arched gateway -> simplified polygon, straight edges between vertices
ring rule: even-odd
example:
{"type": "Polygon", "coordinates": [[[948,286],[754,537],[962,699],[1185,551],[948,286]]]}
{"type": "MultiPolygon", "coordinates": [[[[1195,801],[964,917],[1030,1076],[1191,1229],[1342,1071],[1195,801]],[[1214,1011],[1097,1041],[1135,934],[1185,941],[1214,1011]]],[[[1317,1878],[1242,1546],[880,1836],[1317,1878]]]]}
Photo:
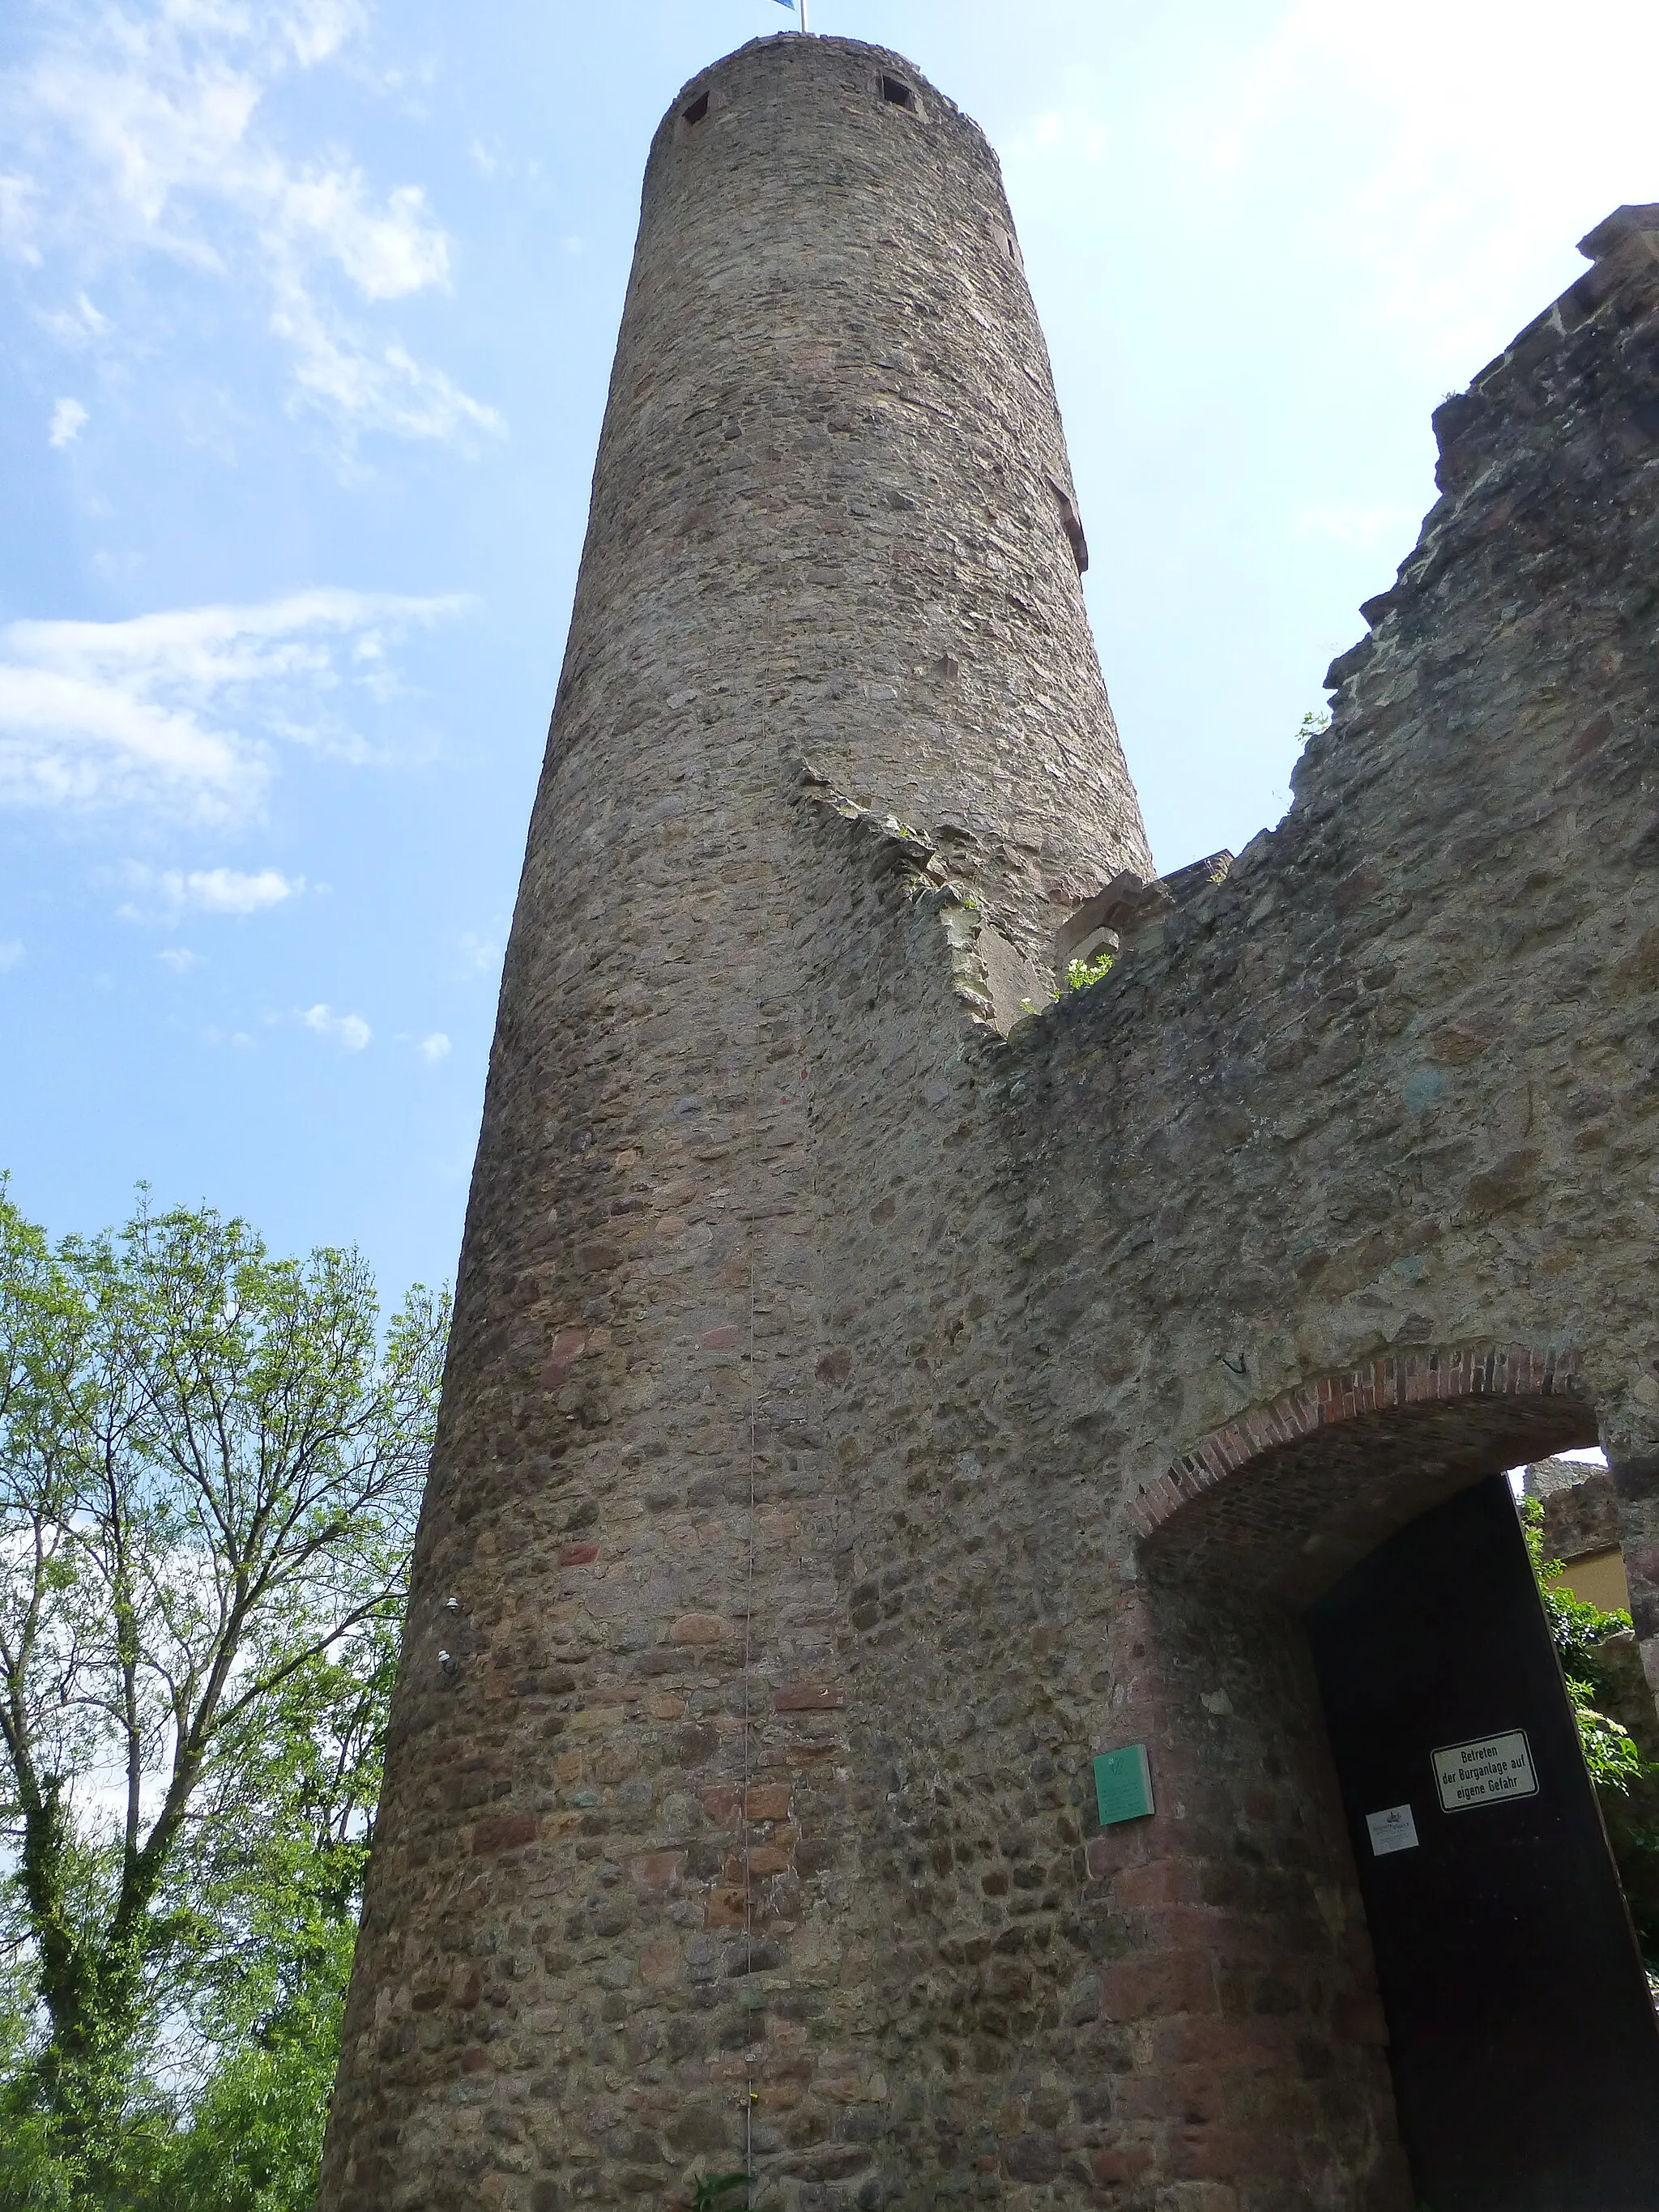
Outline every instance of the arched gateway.
{"type": "MultiPolygon", "coordinates": [[[[1301,1788],[1327,1817],[1311,1820],[1291,1792],[1262,1796],[1255,1850],[1364,1925],[1382,2002],[1370,2026],[1387,2039],[1397,2112],[1419,2201],[1486,2212],[1577,2204],[1638,2208],[1659,2195],[1659,2027],[1504,1470],[1596,1440],[1595,1419],[1572,1355],[1516,1347],[1425,1348],[1308,1384],[1206,1439],[1139,1502],[1140,1565],[1169,1611],[1220,1609],[1255,1681],[1276,1652],[1285,1686],[1271,1722],[1274,1736],[1300,1705],[1301,1788]]],[[[1153,1692],[1144,1712],[1170,1790],[1200,1789],[1221,1762],[1153,1692]]],[[[1225,1712],[1240,1802],[1261,1771],[1284,1771],[1270,1740],[1252,1744],[1251,1691],[1235,1700],[1223,1683],[1200,1699],[1225,1712]]],[[[1306,1898],[1292,1890],[1253,1934],[1257,1954],[1294,1960],[1306,1898]]],[[[1217,1861],[1202,1820],[1183,1838],[1177,1816],[1158,1843],[1192,1873],[1217,1861]]],[[[1127,1873],[1134,1844],[1095,1847],[1101,1869],[1127,1873]]]]}
{"type": "MultiPolygon", "coordinates": [[[[1359,1816],[1421,1805],[1419,1871],[1443,1815],[1424,1796],[1441,1752],[1526,1733],[1539,1806],[1577,1787],[1504,1592],[1504,1536],[1463,1524],[1504,1463],[1600,1434],[1613,1462],[1638,1634],[1659,1651],[1659,1340],[1650,1272],[1659,1162],[1658,209],[1622,209],[1585,241],[1589,271],[1437,416],[1443,495],[1362,645],[1334,665],[1334,723],[1307,748],[1287,817],[1245,851],[1155,882],[1087,629],[1083,520],[993,153],[901,56],[801,36],[750,46],[688,85],[654,140],[574,617],[510,946],[321,2201],[325,2212],[535,2212],[682,2201],[698,2175],[750,2169],[790,2212],[969,2203],[1170,2212],[1406,2212],[1433,2162],[1389,1941],[1352,1853],[1365,1642],[1391,1636],[1455,1547],[1521,1655],[1457,1739],[1395,1715],[1407,1775],[1359,1816]],[[1102,1825],[1092,1763],[1145,1747],[1153,1809],[1102,1825]],[[1121,943],[1105,981],[1048,1001],[1059,941],[1121,943]]],[[[1531,2212],[1581,2212],[1584,2128],[1527,2169],[1531,2212]]],[[[1641,2203],[1655,2201],[1626,2090],[1594,2122],[1641,2203]]],[[[1489,2070],[1467,2138],[1510,2175],[1489,2070]]],[[[1514,1856],[1517,1796],[1459,1815],[1514,1856]]],[[[1595,1986],[1629,2013],[1601,1930],[1595,1986]]]]}

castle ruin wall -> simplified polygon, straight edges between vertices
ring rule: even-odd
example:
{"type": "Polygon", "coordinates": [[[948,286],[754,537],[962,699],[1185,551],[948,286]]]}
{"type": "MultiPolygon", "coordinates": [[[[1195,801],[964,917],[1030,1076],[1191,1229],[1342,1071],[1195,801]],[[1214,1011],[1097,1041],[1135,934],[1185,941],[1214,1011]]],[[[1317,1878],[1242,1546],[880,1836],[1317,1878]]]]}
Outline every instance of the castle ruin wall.
{"type": "Polygon", "coordinates": [[[1659,1004],[1655,621],[1659,613],[1659,216],[1638,210],[1601,227],[1590,272],[1440,416],[1443,495],[1298,769],[1291,812],[1232,865],[1143,903],[1105,981],[1046,1002],[1055,929],[1117,876],[1152,873],[1078,589],[1080,528],[1043,352],[989,149],[902,58],[846,40],[762,40],[692,81],[655,141],[575,611],[507,958],[441,1423],[324,2177],[325,2212],[536,2211],[681,2201],[692,2176],[751,2164],[793,2212],[962,2203],[1169,2212],[1404,2212],[1409,2202],[1364,1919],[1295,1609],[1380,1536],[1479,1474],[1602,1437],[1612,1462],[1638,1637],[1659,1683],[1659,1346],[1650,1294],[1659,1004]],[[1152,1753],[1157,1817],[1103,1833],[1087,1787],[1092,1753],[1135,1737],[1152,1753]]]}

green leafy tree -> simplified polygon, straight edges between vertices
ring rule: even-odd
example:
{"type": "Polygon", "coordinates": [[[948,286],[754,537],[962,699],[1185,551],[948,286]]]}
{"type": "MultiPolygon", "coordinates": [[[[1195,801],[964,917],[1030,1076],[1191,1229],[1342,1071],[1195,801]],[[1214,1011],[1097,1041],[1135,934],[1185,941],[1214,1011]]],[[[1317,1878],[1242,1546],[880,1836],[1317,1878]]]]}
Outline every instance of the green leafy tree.
{"type": "Polygon", "coordinates": [[[1586,1765],[1598,1790],[1624,1793],[1646,1771],[1640,1750],[1627,1729],[1604,1709],[1615,1697],[1601,1648],[1612,1638],[1631,1630],[1628,1613],[1604,1610],[1576,1596],[1558,1583],[1562,1564],[1543,1557],[1544,1506],[1539,1498],[1523,1498],[1519,1504],[1527,1547],[1575,1716],[1586,1765]]]}
{"type": "Polygon", "coordinates": [[[1527,1498],[1520,1507],[1528,1544],[1582,1743],[1632,1917],[1656,1991],[1659,1993],[1659,1773],[1651,1698],[1632,1637],[1631,1615],[1621,1610],[1607,1611],[1577,1598],[1559,1583],[1560,1563],[1544,1557],[1542,1501],[1527,1498]]]}
{"type": "Polygon", "coordinates": [[[382,1332],[372,1277],[355,1253],[322,1249],[303,1261],[274,1259],[246,1224],[206,1210],[139,1211],[120,1232],[51,1245],[0,1188],[0,1822],[9,1870],[0,1925],[14,2002],[0,2133],[0,2205],[137,2204],[171,2170],[171,2204],[287,2206],[271,2177],[294,2171],[319,2129],[369,1824],[413,1524],[430,1448],[447,1316],[446,1301],[416,1286],[382,1332]],[[206,2188],[215,2113],[222,2147],[234,2109],[236,2158],[271,2167],[265,2181],[219,2158],[229,2195],[206,2188]]]}

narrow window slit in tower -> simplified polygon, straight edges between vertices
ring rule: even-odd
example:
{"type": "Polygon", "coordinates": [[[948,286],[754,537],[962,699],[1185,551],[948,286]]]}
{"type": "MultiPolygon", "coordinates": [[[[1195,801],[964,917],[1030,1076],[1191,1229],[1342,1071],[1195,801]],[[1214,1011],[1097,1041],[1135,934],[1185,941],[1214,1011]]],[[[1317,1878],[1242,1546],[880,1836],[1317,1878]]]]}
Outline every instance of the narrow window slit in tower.
{"type": "Polygon", "coordinates": [[[709,96],[706,92],[698,95],[684,110],[683,118],[688,125],[696,125],[708,114],[709,96]]]}
{"type": "Polygon", "coordinates": [[[912,88],[902,82],[891,76],[884,75],[881,80],[882,94],[884,101],[914,112],[916,105],[915,95],[912,88]]]}
{"type": "Polygon", "coordinates": [[[1057,503],[1061,526],[1071,547],[1079,573],[1082,574],[1088,568],[1088,550],[1079,514],[1074,501],[1067,491],[1051,477],[1048,481],[1057,503]]]}

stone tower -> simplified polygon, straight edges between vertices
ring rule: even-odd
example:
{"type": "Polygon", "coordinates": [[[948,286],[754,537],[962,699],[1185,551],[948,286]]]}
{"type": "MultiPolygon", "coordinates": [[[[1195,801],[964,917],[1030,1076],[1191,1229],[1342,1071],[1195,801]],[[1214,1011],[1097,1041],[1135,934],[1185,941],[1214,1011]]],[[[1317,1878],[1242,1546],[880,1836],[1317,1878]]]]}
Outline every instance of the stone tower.
{"type": "MultiPolygon", "coordinates": [[[[794,35],[751,45],[688,85],[654,139],[572,626],[508,953],[373,1863],[324,2168],[321,2212],[542,2212],[680,2203],[693,2177],[751,2167],[791,2212],[972,2204],[1139,2212],[1404,2212],[1413,2203],[1355,1826],[1340,1790],[1301,1614],[1381,1547],[1497,1471],[1601,1438],[1647,1679],[1659,1688],[1659,1353],[1650,1275],[1659,1176],[1659,206],[1620,209],[1583,242],[1592,268],[1437,416],[1442,495],[1363,643],[1333,665],[1334,724],[1304,755],[1291,814],[1245,849],[1154,881],[1083,612],[1084,539],[1048,371],[994,158],[980,134],[896,54],[794,35]],[[1102,1826],[1091,1759],[1144,1747],[1154,1810],[1102,1826]],[[1104,981],[1049,1000],[1056,956],[1104,931],[1121,949],[1104,981]]],[[[1650,2205],[1659,2154],[1650,2125],[1626,2203],[1650,2205]]],[[[1528,2212],[1582,2212],[1578,2166],[1528,2212]]]]}
{"type": "MultiPolygon", "coordinates": [[[[838,1443],[823,1401],[845,1395],[847,1304],[867,1294],[836,1250],[840,1218],[881,1209],[892,1159],[848,1123],[858,1085],[872,1078],[902,1119],[949,1126],[937,1042],[882,1019],[883,964],[842,951],[856,891],[823,841],[857,811],[922,836],[975,986],[1009,1012],[1047,988],[1055,923],[1124,868],[1150,872],[1146,844],[1092,647],[1079,578],[1087,556],[1048,364],[994,156],[981,132],[898,56],[846,40],[781,36],[750,45],[687,86],[653,142],[568,643],[508,950],[378,1849],[324,2201],[343,2206],[544,2203],[546,2175],[633,2176],[663,2155],[730,2166],[799,2080],[806,2025],[745,2014],[756,1969],[826,1958],[825,1900],[854,1877],[843,1844],[878,1785],[869,1753],[852,1748],[846,1611],[862,1462],[905,1448],[896,1433],[838,1443]]],[[[877,2094],[868,2021],[826,1997],[836,2074],[802,2106],[830,2118],[877,2094]]],[[[938,988],[955,1023],[950,960],[938,988]]]]}

